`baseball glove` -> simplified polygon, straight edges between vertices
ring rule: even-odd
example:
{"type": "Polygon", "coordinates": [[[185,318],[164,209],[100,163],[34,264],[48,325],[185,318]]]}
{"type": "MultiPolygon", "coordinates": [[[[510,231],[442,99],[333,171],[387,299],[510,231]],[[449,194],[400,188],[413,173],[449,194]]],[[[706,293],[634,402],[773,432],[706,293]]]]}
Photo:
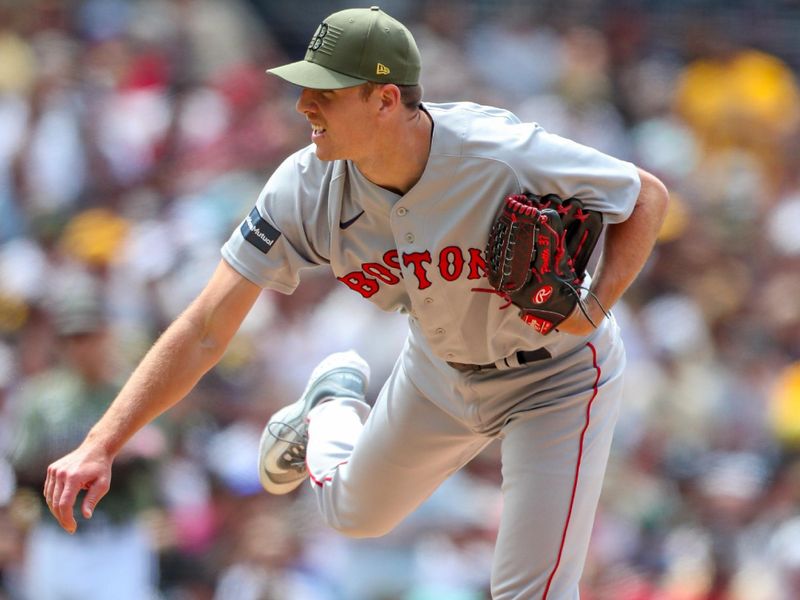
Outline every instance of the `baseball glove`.
{"type": "Polygon", "coordinates": [[[547,334],[570,315],[577,305],[592,325],[596,326],[589,316],[581,296],[581,287],[589,259],[602,231],[603,222],[602,213],[585,209],[578,198],[563,199],[553,194],[541,197],[530,194],[514,194],[506,197],[500,214],[491,230],[486,250],[488,280],[493,289],[487,290],[502,296],[507,302],[501,309],[514,304],[519,310],[519,317],[541,334],[547,334]]]}

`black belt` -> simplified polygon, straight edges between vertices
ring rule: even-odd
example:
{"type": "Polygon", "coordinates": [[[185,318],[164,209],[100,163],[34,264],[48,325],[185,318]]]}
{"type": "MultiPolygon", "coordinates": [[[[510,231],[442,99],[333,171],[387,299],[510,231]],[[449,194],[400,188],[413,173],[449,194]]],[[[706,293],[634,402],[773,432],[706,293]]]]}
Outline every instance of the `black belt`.
{"type": "MultiPolygon", "coordinates": [[[[552,356],[548,350],[544,348],[540,348],[532,351],[518,351],[516,354],[517,361],[520,366],[526,364],[551,358],[552,356]]],[[[452,362],[448,361],[448,365],[455,369],[463,372],[467,372],[494,369],[502,368],[495,363],[483,364],[483,365],[452,362]]],[[[509,369],[516,366],[507,358],[503,360],[509,369]]]]}

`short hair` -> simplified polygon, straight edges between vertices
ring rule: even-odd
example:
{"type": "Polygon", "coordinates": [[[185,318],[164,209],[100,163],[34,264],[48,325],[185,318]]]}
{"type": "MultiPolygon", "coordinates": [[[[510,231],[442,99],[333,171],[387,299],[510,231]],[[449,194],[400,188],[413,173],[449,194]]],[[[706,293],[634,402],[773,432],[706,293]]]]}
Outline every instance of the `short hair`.
{"type": "MultiPolygon", "coordinates": [[[[412,110],[419,108],[421,103],[423,92],[423,87],[419,84],[414,84],[410,85],[397,85],[400,91],[400,96],[401,102],[407,109],[412,110]]],[[[374,90],[383,85],[390,85],[381,83],[369,81],[362,85],[361,92],[361,97],[365,100],[371,95],[374,90]]]]}

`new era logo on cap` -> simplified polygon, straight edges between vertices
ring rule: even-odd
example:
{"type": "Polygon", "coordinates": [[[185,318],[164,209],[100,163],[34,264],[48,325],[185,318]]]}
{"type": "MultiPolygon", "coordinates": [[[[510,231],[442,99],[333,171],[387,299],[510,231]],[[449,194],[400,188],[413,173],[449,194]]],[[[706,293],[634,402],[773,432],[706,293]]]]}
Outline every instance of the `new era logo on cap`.
{"type": "Polygon", "coordinates": [[[301,87],[320,89],[337,89],[355,86],[369,81],[402,85],[415,85],[419,83],[420,55],[412,35],[404,25],[382,11],[376,5],[368,9],[347,9],[330,15],[317,28],[309,43],[304,60],[274,68],[267,71],[301,87]]]}

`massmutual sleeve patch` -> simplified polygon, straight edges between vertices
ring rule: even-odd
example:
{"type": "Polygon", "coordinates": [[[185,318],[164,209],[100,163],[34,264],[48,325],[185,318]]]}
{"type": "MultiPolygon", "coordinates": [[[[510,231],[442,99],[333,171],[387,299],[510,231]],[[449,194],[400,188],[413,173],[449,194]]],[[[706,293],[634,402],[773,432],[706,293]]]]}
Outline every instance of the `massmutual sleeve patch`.
{"type": "Polygon", "coordinates": [[[261,216],[257,208],[255,207],[244,220],[240,228],[240,232],[245,239],[263,253],[266,254],[282,234],[261,216]]]}

